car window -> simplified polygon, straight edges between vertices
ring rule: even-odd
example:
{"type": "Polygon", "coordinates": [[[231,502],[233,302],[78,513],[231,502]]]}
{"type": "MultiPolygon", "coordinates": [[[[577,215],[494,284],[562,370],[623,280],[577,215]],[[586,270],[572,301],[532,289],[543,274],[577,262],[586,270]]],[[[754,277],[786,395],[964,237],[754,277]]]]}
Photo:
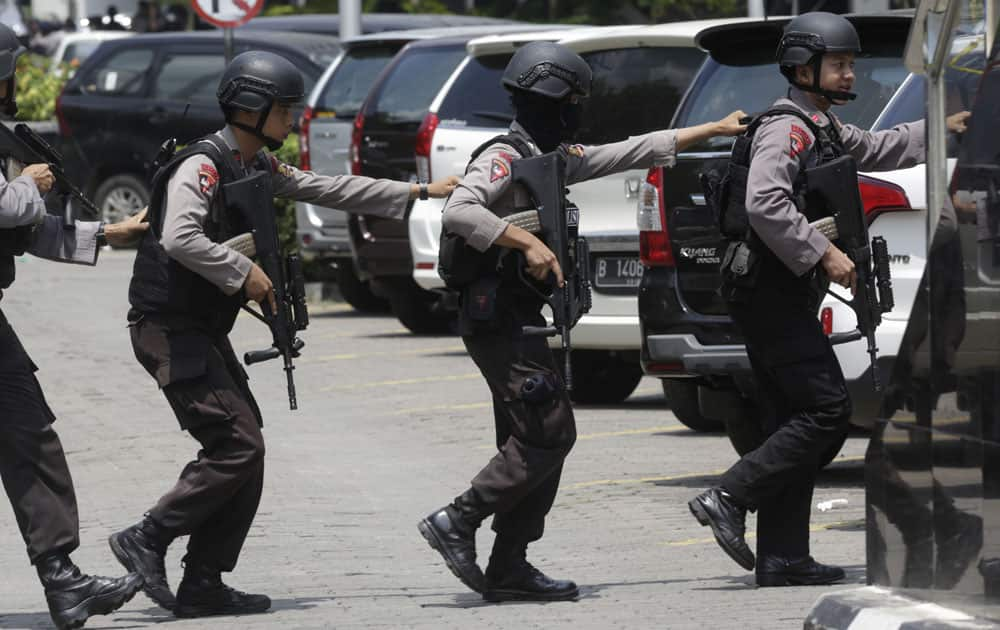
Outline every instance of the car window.
{"type": "Polygon", "coordinates": [[[510,59],[511,54],[501,54],[471,58],[448,91],[437,113],[441,121],[454,126],[508,127],[514,114],[509,95],[501,84],[503,71],[510,59]]]}
{"type": "MultiPolygon", "coordinates": [[[[787,93],[788,84],[773,62],[741,66],[727,66],[710,59],[704,65],[674,122],[675,127],[686,127],[717,120],[738,109],[751,113],[759,113],[768,109],[776,99],[787,93]]],[[[853,90],[859,97],[845,105],[836,107],[835,112],[843,122],[869,129],[908,74],[899,55],[880,56],[862,56],[856,59],[855,71],[856,79],[853,90]]],[[[687,150],[692,151],[725,149],[733,143],[731,138],[713,138],[687,150]]]]}
{"type": "Polygon", "coordinates": [[[602,144],[668,127],[679,102],[706,55],[694,47],[654,47],[649,48],[631,48],[591,52],[583,55],[594,72],[591,97],[585,100],[580,129],[575,139],[583,144],[602,144]]]}
{"type": "Polygon", "coordinates": [[[419,123],[423,118],[430,104],[442,85],[455,68],[465,56],[464,46],[418,48],[405,53],[384,80],[374,101],[370,114],[389,123],[419,123]]]}
{"type": "Polygon", "coordinates": [[[339,118],[353,118],[359,110],[372,85],[380,73],[398,51],[400,46],[359,46],[347,51],[340,63],[327,82],[316,104],[315,111],[332,113],[339,118]]]}
{"type": "Polygon", "coordinates": [[[925,117],[926,109],[926,78],[921,75],[912,75],[909,80],[905,82],[899,92],[886,109],[872,130],[877,131],[891,128],[899,124],[921,120],[925,117]]]}
{"type": "Polygon", "coordinates": [[[113,54],[102,62],[91,74],[88,81],[84,83],[86,91],[103,95],[125,95],[134,96],[142,92],[144,78],[150,69],[154,56],[153,50],[146,48],[133,48],[123,50],[113,54]]]}
{"type": "Polygon", "coordinates": [[[224,58],[215,54],[170,54],[163,61],[153,89],[153,96],[158,98],[196,102],[212,103],[217,101],[216,92],[224,67],[224,58]]]}
{"type": "Polygon", "coordinates": [[[64,50],[61,61],[63,63],[78,64],[84,60],[92,54],[102,42],[99,40],[86,41],[88,40],[82,40],[67,45],[64,50]]]}

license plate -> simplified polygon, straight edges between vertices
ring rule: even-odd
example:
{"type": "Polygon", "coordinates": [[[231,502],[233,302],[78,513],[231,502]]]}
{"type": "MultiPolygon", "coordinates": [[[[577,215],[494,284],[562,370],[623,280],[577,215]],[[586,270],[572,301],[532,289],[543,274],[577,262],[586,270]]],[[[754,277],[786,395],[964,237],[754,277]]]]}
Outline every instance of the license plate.
{"type": "Polygon", "coordinates": [[[628,256],[604,256],[595,258],[594,285],[599,288],[629,288],[638,287],[643,273],[643,267],[638,257],[628,256]]]}

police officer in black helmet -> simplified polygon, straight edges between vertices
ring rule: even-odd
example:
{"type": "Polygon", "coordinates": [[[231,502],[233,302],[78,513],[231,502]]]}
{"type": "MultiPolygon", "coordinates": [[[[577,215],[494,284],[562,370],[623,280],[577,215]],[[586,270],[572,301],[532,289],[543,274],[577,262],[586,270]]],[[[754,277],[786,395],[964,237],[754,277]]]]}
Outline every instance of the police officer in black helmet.
{"type": "Polygon", "coordinates": [[[122,565],[143,575],[146,595],[179,617],[266,612],[271,603],[266,595],[241,593],[222,582],[221,573],[233,571],[256,513],[263,489],[265,449],[260,412],[228,337],[242,304],[249,298],[276,310],[272,280],[248,257],[222,243],[249,230],[241,211],[227,206],[221,186],[238,183],[256,172],[269,173],[274,195],[361,213],[403,218],[408,202],[419,195],[446,196],[455,184],[450,180],[422,185],[352,176],[323,176],[284,164],[262,148],[278,149],[292,129],[292,106],[304,97],[303,77],[294,65],[277,54],[253,50],[234,57],[222,76],[217,94],[228,126],[188,146],[160,169],[155,177],[149,213],[150,230],[139,246],[129,292],[131,337],[136,357],[161,388],[182,427],[202,445],[199,454],[183,470],[178,481],[137,524],[110,536],[110,546],[122,565]],[[163,558],[170,542],[189,534],[183,577],[175,597],[167,581],[163,558]]]}
{"type": "MultiPolygon", "coordinates": [[[[841,122],[831,108],[854,99],[854,57],[862,49],[855,27],[843,16],[816,11],[796,17],[786,27],[776,55],[782,73],[791,85],[786,96],[775,102],[753,134],[745,204],[751,230],[746,243],[759,261],[753,281],[737,273],[724,275],[723,290],[732,317],[743,333],[755,380],[762,425],[769,435],[759,448],[747,454],[721,477],[720,484],[688,502],[699,523],[710,526],[720,547],[743,568],[755,571],[759,586],[825,584],[844,579],[843,569],[818,563],[809,554],[809,518],[814,481],[824,456],[841,448],[853,409],[838,361],[818,319],[817,310],[829,280],[854,290],[857,278],[852,260],[810,224],[803,214],[810,168],[848,154],[862,171],[891,170],[915,165],[925,159],[924,121],[910,122],[875,134],[841,122]],[[757,510],[757,554],[756,558],[744,539],[746,511],[757,510]]],[[[949,128],[961,129],[966,113],[949,118],[949,128]]],[[[856,180],[841,182],[845,190],[858,187],[856,180]]]]}
{"type": "MultiPolygon", "coordinates": [[[[11,503],[30,560],[37,570],[54,624],[61,629],[82,627],[90,616],[111,613],[130,599],[142,585],[141,577],[134,574],[114,579],[83,574],[69,556],[79,545],[79,518],[74,486],[59,437],[52,427],[55,417],[45,401],[39,382],[34,378],[35,367],[8,321],[0,310],[0,476],[11,503]]],[[[19,176],[9,181],[0,173],[0,295],[14,283],[15,257],[28,253],[51,260],[94,265],[102,238],[121,246],[137,239],[145,227],[137,217],[118,224],[103,225],[99,222],[76,221],[73,229],[65,229],[62,217],[48,215],[42,196],[53,186],[53,176],[47,164],[26,165],[19,176]]],[[[0,110],[5,118],[15,115],[15,68],[18,57],[25,52],[10,27],[0,24],[0,110]]]]}
{"type": "Polygon", "coordinates": [[[570,145],[581,118],[581,100],[589,95],[592,71],[583,59],[566,47],[549,41],[526,44],[510,60],[501,81],[510,92],[516,115],[508,135],[496,139],[471,160],[464,179],[445,205],[442,226],[490,259],[480,276],[463,288],[459,327],[465,346],[486,380],[492,394],[498,452],[473,479],[470,486],[450,504],[429,515],[418,524],[420,532],[462,582],[489,601],[516,600],[562,600],[576,598],[579,589],[572,581],[551,579],[526,561],[527,546],[542,536],[546,515],[553,504],[565,459],[577,438],[570,400],[545,339],[520,333],[524,325],[543,326],[542,301],[519,280],[520,252],[532,277],[544,282],[551,274],[562,284],[562,271],[552,251],[535,236],[503,219],[531,206],[526,190],[510,181],[513,160],[559,150],[566,157],[566,182],[573,183],[629,169],[673,164],[677,150],[714,135],[734,135],[744,129],[738,122],[743,112],[735,112],[724,120],[687,129],[659,131],[600,146],[570,145]],[[496,536],[485,575],[476,562],[475,533],[480,523],[492,514],[496,536]]]}

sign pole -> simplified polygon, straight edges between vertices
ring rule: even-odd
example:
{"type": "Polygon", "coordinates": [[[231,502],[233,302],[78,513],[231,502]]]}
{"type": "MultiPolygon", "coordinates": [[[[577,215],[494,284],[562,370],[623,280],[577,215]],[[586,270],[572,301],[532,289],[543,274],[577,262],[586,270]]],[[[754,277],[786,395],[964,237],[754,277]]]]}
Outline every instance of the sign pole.
{"type": "Polygon", "coordinates": [[[224,27],[224,46],[225,62],[227,66],[231,61],[233,57],[233,27],[224,27]]]}

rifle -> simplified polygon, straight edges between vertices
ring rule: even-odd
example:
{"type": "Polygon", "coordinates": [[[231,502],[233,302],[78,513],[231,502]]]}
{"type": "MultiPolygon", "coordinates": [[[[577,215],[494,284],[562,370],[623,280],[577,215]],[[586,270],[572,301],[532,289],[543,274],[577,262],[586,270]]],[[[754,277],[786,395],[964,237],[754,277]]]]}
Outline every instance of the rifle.
{"type": "Polygon", "coordinates": [[[866,337],[872,368],[872,378],[875,391],[881,391],[882,386],[876,361],[875,329],[880,325],[883,313],[891,311],[894,305],[886,240],[881,237],[869,238],[867,223],[857,185],[844,186],[844,182],[858,182],[856,163],[850,156],[843,156],[807,171],[806,215],[811,223],[839,247],[854,262],[857,274],[857,291],[850,301],[832,292],[828,293],[853,309],[857,319],[857,330],[831,335],[831,344],[840,344],[866,337]],[[817,218],[817,209],[823,216],[817,218]]]}
{"type": "Polygon", "coordinates": [[[56,183],[53,188],[63,199],[64,214],[63,216],[64,226],[68,229],[74,228],[73,209],[69,201],[70,196],[74,199],[94,217],[100,217],[100,210],[69,180],[62,167],[63,158],[57,151],[32,129],[23,123],[15,124],[13,131],[4,124],[0,123],[0,140],[12,157],[26,165],[40,163],[47,163],[56,183]]]}
{"type": "Polygon", "coordinates": [[[243,309],[269,326],[273,339],[271,348],[244,353],[244,361],[247,365],[282,357],[286,376],[290,409],[297,410],[297,400],[293,375],[293,358],[298,357],[305,343],[297,337],[297,332],[308,327],[308,312],[305,300],[304,277],[300,258],[295,254],[282,259],[278,237],[270,173],[259,172],[244,179],[223,185],[222,191],[226,205],[243,213],[252,231],[229,240],[224,244],[249,256],[256,256],[260,266],[270,279],[274,287],[277,312],[272,313],[269,305],[266,301],[261,305],[261,314],[244,304],[243,309]]]}
{"type": "Polygon", "coordinates": [[[561,288],[549,281],[548,294],[539,290],[533,279],[524,276],[524,266],[519,266],[520,279],[551,307],[554,325],[545,327],[523,326],[522,331],[524,335],[560,336],[564,359],[564,378],[566,389],[572,392],[571,349],[570,330],[591,307],[591,293],[589,273],[589,250],[586,240],[578,235],[579,209],[565,201],[565,157],[557,151],[538,156],[512,161],[512,179],[526,188],[537,209],[518,215],[536,218],[537,231],[556,256],[564,275],[565,283],[561,288]]]}

